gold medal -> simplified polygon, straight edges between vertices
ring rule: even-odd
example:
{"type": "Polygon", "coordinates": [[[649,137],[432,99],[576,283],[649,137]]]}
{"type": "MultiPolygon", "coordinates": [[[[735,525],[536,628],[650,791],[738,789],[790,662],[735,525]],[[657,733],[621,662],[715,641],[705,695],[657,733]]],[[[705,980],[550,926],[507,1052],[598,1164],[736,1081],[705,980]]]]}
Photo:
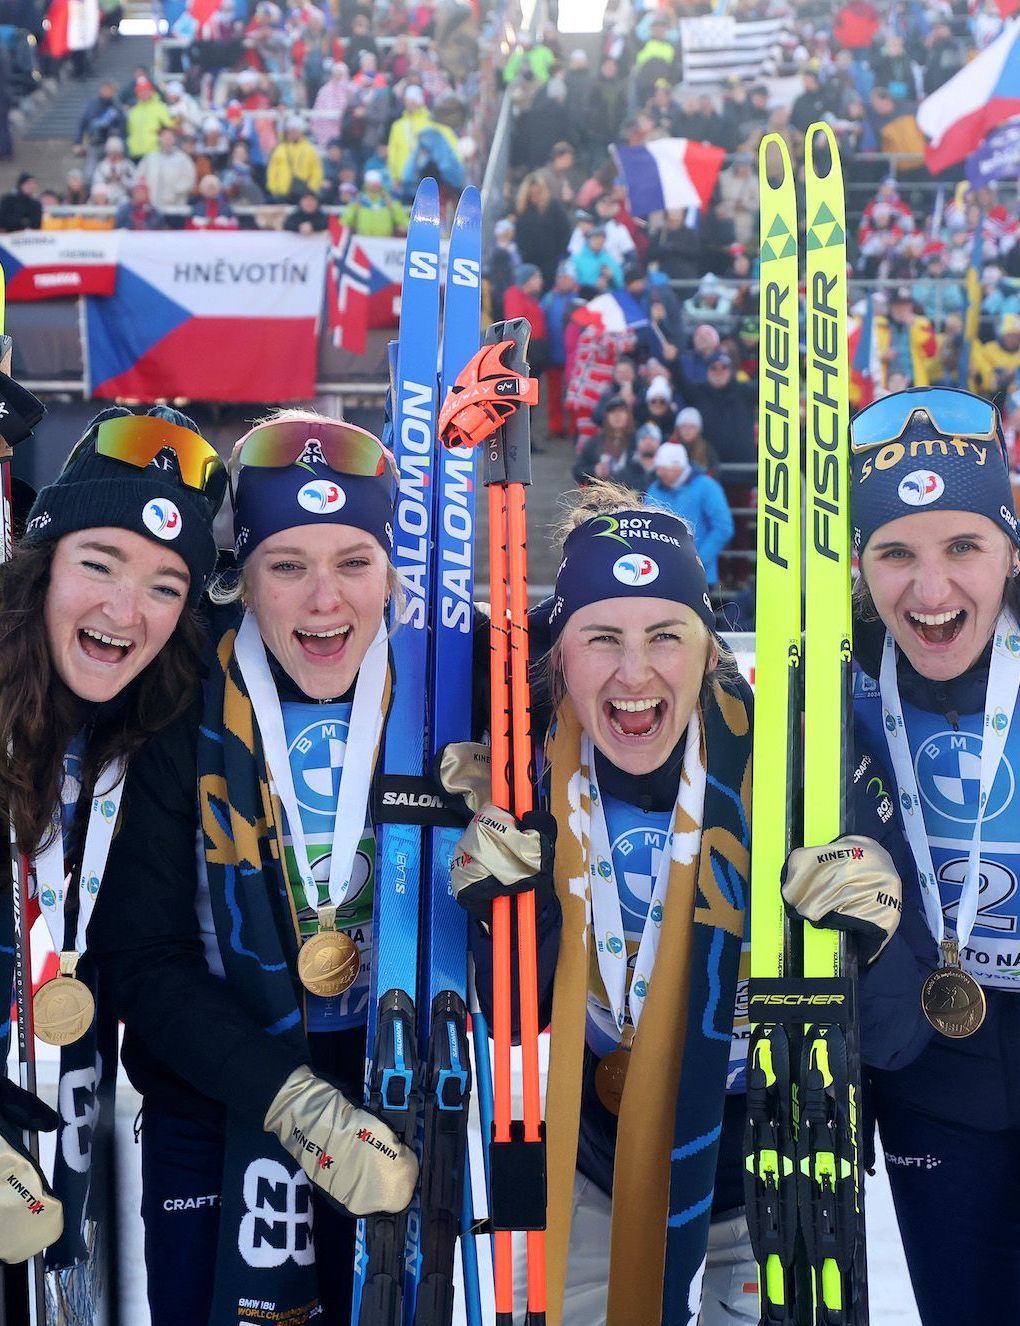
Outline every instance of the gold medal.
{"type": "Polygon", "coordinates": [[[982,1025],[986,1014],[986,1002],[983,990],[975,978],[959,966],[959,946],[956,941],[948,940],[941,944],[944,964],[926,978],[921,993],[921,1005],[926,1018],[935,1029],[949,1038],[960,1039],[970,1036],[982,1025]]]}
{"type": "Polygon", "coordinates": [[[82,1037],[92,1024],[95,1014],[95,1001],[90,989],[75,976],[79,954],[72,952],[60,954],[60,974],[43,985],[33,997],[33,1013],[35,1033],[45,1043],[59,1047],[74,1043],[82,1037]]]}
{"type": "Polygon", "coordinates": [[[599,1062],[595,1071],[595,1084],[596,1094],[606,1110],[615,1116],[619,1116],[631,1055],[631,1049],[634,1037],[634,1028],[629,1026],[624,1029],[623,1039],[621,1044],[604,1056],[599,1062]]]}
{"type": "Polygon", "coordinates": [[[359,951],[356,944],[345,932],[335,929],[335,907],[319,908],[319,931],[302,944],[298,957],[298,973],[301,983],[308,992],[321,997],[333,997],[345,993],[357,980],[361,964],[359,951]]]}

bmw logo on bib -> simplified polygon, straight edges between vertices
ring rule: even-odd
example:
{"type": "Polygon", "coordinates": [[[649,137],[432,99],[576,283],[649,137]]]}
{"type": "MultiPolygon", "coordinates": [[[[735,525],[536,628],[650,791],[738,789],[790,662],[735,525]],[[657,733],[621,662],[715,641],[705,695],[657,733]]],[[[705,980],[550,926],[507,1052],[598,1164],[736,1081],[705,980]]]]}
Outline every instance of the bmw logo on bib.
{"type": "Polygon", "coordinates": [[[302,809],[328,818],[330,827],[335,816],[348,732],[348,722],[329,719],[314,722],[303,728],[291,742],[289,752],[297,799],[302,809]]]}
{"type": "MultiPolygon", "coordinates": [[[[961,731],[946,730],[936,733],[922,744],[915,755],[915,771],[919,793],[924,804],[938,815],[953,823],[973,825],[976,820],[979,799],[982,740],[979,735],[961,731]]],[[[997,817],[1011,802],[1015,786],[1014,774],[1007,760],[1002,759],[996,772],[984,817],[985,824],[997,817]]]]}
{"type": "Polygon", "coordinates": [[[666,846],[667,834],[665,830],[646,826],[636,826],[621,834],[613,841],[612,848],[616,869],[618,891],[625,924],[640,931],[649,910],[649,905],[663,850],[666,846]]]}

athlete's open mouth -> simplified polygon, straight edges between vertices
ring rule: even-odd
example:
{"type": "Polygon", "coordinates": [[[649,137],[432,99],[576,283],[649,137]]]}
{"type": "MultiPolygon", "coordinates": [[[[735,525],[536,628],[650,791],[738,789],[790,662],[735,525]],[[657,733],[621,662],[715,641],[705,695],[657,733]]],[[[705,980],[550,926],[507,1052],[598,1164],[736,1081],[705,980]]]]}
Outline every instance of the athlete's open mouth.
{"type": "Polygon", "coordinates": [[[925,643],[932,645],[945,645],[951,643],[958,635],[962,629],[967,616],[966,610],[956,609],[937,613],[908,612],[907,617],[915,633],[920,636],[925,643]]]}
{"type": "Polygon", "coordinates": [[[351,626],[349,624],[324,630],[316,631],[295,629],[294,634],[304,652],[313,657],[323,659],[331,659],[343,652],[351,626]]]}
{"type": "Polygon", "coordinates": [[[83,653],[92,660],[106,664],[119,663],[135,648],[132,641],[102,633],[96,629],[85,627],[78,630],[78,641],[83,653]]]}
{"type": "Polygon", "coordinates": [[[661,726],[665,712],[665,703],[662,697],[644,697],[632,699],[611,699],[606,701],[604,711],[611,727],[619,735],[625,737],[646,737],[654,735],[661,726]]]}

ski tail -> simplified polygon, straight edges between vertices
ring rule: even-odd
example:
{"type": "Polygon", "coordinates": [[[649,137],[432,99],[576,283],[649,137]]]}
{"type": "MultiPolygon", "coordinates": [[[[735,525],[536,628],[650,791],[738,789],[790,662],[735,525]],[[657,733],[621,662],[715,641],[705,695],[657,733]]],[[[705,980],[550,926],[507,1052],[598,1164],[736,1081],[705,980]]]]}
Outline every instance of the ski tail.
{"type": "MultiPolygon", "coordinates": [[[[393,559],[406,595],[391,645],[395,677],[386,730],[377,812],[377,858],[374,917],[375,949],[369,1003],[367,1081],[369,1106],[381,1115],[405,1145],[416,1146],[420,1123],[416,1000],[417,996],[419,910],[426,842],[421,818],[409,823],[408,806],[432,805],[435,792],[426,778],[428,655],[432,521],[436,431],[440,256],[440,210],[438,185],[428,178],[419,187],[412,209],[405,254],[400,327],[392,399],[392,442],[400,479],[394,526],[393,559]]],[[[399,1215],[376,1215],[358,1223],[352,1320],[355,1326],[401,1326],[413,1307],[419,1264],[417,1212],[414,1205],[399,1215]]]]}
{"type": "Polygon", "coordinates": [[[758,510],[756,576],[756,694],[753,748],[755,770],[769,772],[754,779],[752,813],[751,977],[749,985],[748,1120],[746,1133],[745,1182],[749,1228],[759,1271],[761,1320],[769,1326],[793,1326],[796,1306],[795,1256],[797,1233],[794,1121],[792,1115],[792,1071],[797,1051],[795,1028],[784,1025],[776,1015],[791,987],[791,934],[779,887],[782,867],[795,838],[793,791],[799,784],[801,661],[801,501],[797,212],[794,174],[785,142],[774,134],[764,138],[759,155],[761,251],[760,307],[762,362],[759,396],[758,510]]]}
{"type": "MultiPolygon", "coordinates": [[[[830,126],[818,122],[807,130],[805,169],[806,227],[806,501],[804,795],[804,843],[825,844],[846,831],[848,786],[852,767],[850,533],[849,507],[847,306],[844,190],[838,144],[830,126]]],[[[800,1130],[798,1142],[798,1178],[804,1239],[813,1285],[814,1320],[820,1326],[862,1326],[868,1319],[862,1176],[859,1129],[861,1074],[855,1003],[854,952],[839,931],[803,927],[804,990],[818,996],[812,1007],[819,1020],[806,1024],[800,1068],[800,1130]]]]}

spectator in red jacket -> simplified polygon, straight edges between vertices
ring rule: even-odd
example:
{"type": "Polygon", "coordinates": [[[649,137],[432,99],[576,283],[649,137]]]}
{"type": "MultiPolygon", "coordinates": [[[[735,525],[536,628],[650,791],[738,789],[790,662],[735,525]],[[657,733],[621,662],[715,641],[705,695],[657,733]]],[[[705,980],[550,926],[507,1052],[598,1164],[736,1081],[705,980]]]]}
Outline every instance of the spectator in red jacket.
{"type": "MultiPolygon", "coordinates": [[[[541,377],[548,364],[548,346],[546,317],[540,302],[543,290],[543,278],[539,267],[532,263],[522,263],[517,270],[514,284],[505,291],[503,299],[504,315],[507,320],[522,317],[527,318],[532,329],[528,355],[532,376],[541,377]]],[[[544,394],[544,389],[540,387],[540,396],[544,394]]]]}
{"type": "Polygon", "coordinates": [[[852,0],[838,11],[833,28],[833,34],[837,44],[845,48],[867,52],[871,45],[881,25],[881,17],[877,9],[866,0],[852,0]]]}

